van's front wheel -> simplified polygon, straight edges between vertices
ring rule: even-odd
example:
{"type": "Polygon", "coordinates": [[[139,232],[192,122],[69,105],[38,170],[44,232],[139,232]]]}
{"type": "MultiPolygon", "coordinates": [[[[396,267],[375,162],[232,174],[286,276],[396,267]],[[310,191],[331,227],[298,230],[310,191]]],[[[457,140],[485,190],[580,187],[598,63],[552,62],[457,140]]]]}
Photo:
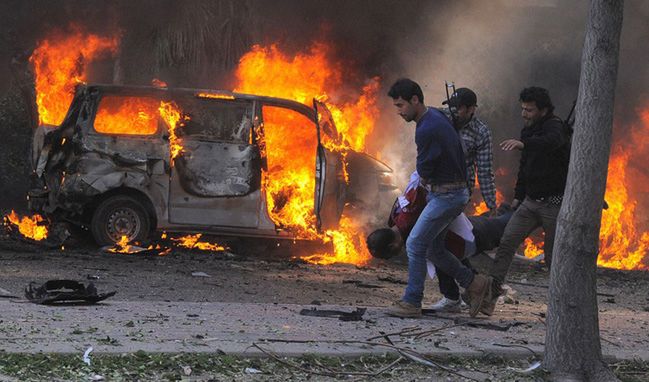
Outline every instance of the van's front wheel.
{"type": "Polygon", "coordinates": [[[100,246],[111,245],[120,241],[122,237],[126,237],[130,243],[136,242],[141,243],[147,240],[150,229],[150,219],[144,206],[136,199],[132,197],[124,195],[116,195],[103,200],[94,211],[91,222],[91,231],[94,239],[100,246]]]}

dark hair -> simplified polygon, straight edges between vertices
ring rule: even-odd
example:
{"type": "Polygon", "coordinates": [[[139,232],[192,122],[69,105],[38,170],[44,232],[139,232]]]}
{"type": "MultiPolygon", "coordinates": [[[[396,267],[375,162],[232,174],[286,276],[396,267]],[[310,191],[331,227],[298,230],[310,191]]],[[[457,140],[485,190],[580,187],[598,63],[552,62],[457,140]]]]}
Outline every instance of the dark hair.
{"type": "Polygon", "coordinates": [[[375,257],[383,259],[388,259],[395,255],[394,251],[391,250],[389,246],[395,238],[396,233],[391,229],[387,228],[383,228],[374,231],[367,237],[366,241],[369,252],[375,257]]]}
{"type": "Polygon", "coordinates": [[[419,85],[415,82],[407,78],[399,79],[393,84],[388,92],[388,96],[394,99],[398,99],[400,97],[406,101],[410,102],[413,96],[417,96],[420,103],[424,103],[424,96],[422,91],[419,85]]]}
{"type": "Polygon", "coordinates": [[[525,88],[521,91],[519,101],[524,102],[534,102],[539,110],[547,109],[549,113],[552,113],[554,109],[548,90],[540,87],[529,87],[525,88]]]}

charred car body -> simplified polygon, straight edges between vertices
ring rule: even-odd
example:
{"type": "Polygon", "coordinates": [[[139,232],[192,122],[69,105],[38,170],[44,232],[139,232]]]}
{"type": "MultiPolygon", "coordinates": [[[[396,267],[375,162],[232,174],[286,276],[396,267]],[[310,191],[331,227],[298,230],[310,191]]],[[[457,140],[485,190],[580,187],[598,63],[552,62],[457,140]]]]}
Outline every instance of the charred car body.
{"type": "Polygon", "coordinates": [[[396,192],[389,167],[366,154],[347,150],[344,166],[341,153],[326,149],[321,141],[338,139],[331,115],[323,104],[314,100],[313,107],[289,100],[221,91],[108,85],[83,85],[78,87],[65,119],[59,126],[40,126],[35,132],[32,151],[33,184],[28,196],[31,210],[44,213],[53,218],[89,228],[98,244],[104,245],[116,242],[125,236],[131,241],[143,242],[156,230],[175,232],[203,232],[224,235],[293,238],[293,234],[274,223],[269,214],[266,196],[262,186],[262,173],[268,169],[263,150],[273,150],[263,142],[264,128],[262,110],[267,107],[300,114],[310,122],[304,129],[312,129],[317,138],[317,148],[313,154],[315,170],[315,192],[314,211],[317,230],[336,227],[345,206],[376,211],[380,200],[391,202],[396,192]],[[176,132],[182,137],[182,151],[172,159],[174,133],[160,116],[153,118],[143,116],[142,108],[157,111],[160,104],[172,103],[191,116],[176,132]],[[119,110],[131,110],[134,119],[109,119],[113,126],[107,126],[107,118],[119,110]],[[380,197],[383,192],[391,196],[380,197]]]}

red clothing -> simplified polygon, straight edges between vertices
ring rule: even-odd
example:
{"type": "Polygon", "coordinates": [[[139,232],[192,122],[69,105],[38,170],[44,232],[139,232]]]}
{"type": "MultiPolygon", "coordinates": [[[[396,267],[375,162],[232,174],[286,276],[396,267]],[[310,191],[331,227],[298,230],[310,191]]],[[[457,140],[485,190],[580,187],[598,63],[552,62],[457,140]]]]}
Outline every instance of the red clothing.
{"type": "Polygon", "coordinates": [[[396,226],[405,242],[410,232],[414,226],[419,216],[426,205],[426,200],[427,192],[423,187],[419,186],[410,190],[404,195],[409,202],[409,204],[403,208],[400,207],[398,199],[394,204],[388,223],[388,227],[396,226]]]}
{"type": "MultiPolygon", "coordinates": [[[[401,208],[398,201],[395,201],[388,223],[388,227],[396,226],[399,231],[404,242],[405,242],[409,234],[426,205],[427,190],[420,186],[408,191],[405,196],[409,203],[406,207],[401,208]]],[[[461,259],[464,257],[465,245],[465,240],[454,232],[448,230],[445,240],[446,248],[458,258],[461,259]]]]}

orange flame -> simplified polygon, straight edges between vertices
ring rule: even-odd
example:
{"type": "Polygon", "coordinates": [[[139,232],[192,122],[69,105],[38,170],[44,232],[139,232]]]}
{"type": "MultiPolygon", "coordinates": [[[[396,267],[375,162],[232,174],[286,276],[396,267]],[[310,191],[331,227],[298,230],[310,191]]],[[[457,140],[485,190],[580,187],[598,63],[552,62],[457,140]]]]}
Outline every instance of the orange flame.
{"type": "MultiPolygon", "coordinates": [[[[316,232],[314,210],[316,134],[314,123],[300,114],[274,107],[263,107],[264,133],[263,151],[268,163],[268,173],[264,174],[263,183],[271,217],[277,225],[290,229],[299,238],[332,242],[334,247],[334,253],[305,257],[306,260],[322,264],[337,262],[365,264],[371,257],[365,248],[361,227],[356,226],[349,218],[343,217],[338,230],[331,230],[323,234],[316,232]]],[[[379,113],[376,101],[379,88],[379,78],[373,78],[361,89],[355,102],[335,102],[330,95],[336,94],[342,87],[342,64],[330,59],[331,48],[323,43],[314,43],[308,51],[290,55],[283,52],[275,45],[264,47],[257,45],[242,57],[236,72],[237,82],[236,91],[291,99],[311,106],[314,98],[325,103],[331,112],[340,137],[329,139],[323,134],[323,144],[330,150],[340,152],[344,161],[346,150],[364,150],[367,136],[371,133],[379,113]]],[[[347,178],[346,163],[342,163],[347,178]]]]}
{"type": "Polygon", "coordinates": [[[97,132],[108,134],[147,135],[154,134],[157,130],[157,115],[160,102],[152,98],[135,97],[113,96],[109,95],[102,98],[94,123],[94,127],[97,132]]]}
{"type": "Polygon", "coordinates": [[[112,247],[107,249],[107,251],[114,253],[130,254],[135,253],[141,250],[140,248],[130,245],[128,237],[126,235],[122,235],[119,241],[112,247]]]}
{"type": "Polygon", "coordinates": [[[523,244],[524,248],[524,256],[527,258],[532,259],[544,253],[544,239],[534,239],[529,237],[525,239],[523,244]]]}
{"type": "Polygon", "coordinates": [[[183,114],[177,105],[173,102],[160,102],[159,113],[168,126],[170,135],[169,138],[169,144],[171,160],[175,159],[183,150],[182,141],[176,134],[176,128],[189,119],[189,117],[183,114]]]}
{"type": "MultiPolygon", "coordinates": [[[[480,203],[478,203],[474,202],[470,209],[466,210],[468,211],[470,215],[480,215],[484,213],[489,211],[488,207],[487,206],[483,199],[480,203]]],[[[498,190],[496,192],[496,205],[499,206],[504,200],[505,199],[502,193],[498,190]]],[[[479,188],[474,191],[475,193],[479,193],[479,188]]]]}
{"type": "MultiPolygon", "coordinates": [[[[639,201],[631,196],[630,190],[635,182],[642,182],[646,188],[648,180],[646,176],[639,175],[634,178],[628,175],[629,163],[633,162],[640,163],[645,159],[649,142],[646,137],[649,132],[649,107],[639,111],[641,124],[633,127],[633,146],[625,147],[617,146],[612,153],[609,163],[605,199],[609,208],[603,211],[599,238],[600,242],[597,265],[603,267],[626,270],[649,270],[649,231],[643,230],[640,224],[636,211],[639,201]]],[[[543,246],[539,243],[534,243],[529,239],[524,243],[529,246],[524,250],[527,256],[543,246]]]]}
{"type": "MultiPolygon", "coordinates": [[[[607,201],[609,208],[603,211],[600,232],[600,250],[597,262],[599,266],[619,269],[636,270],[649,270],[649,262],[647,258],[647,252],[649,248],[649,232],[643,232],[637,229],[636,209],[638,201],[629,196],[630,179],[627,179],[627,166],[631,154],[619,151],[613,155],[609,163],[609,167],[605,200],[607,201]]],[[[644,128],[649,130],[649,113],[644,120],[644,128]]]]}
{"type": "Polygon", "coordinates": [[[192,249],[198,249],[208,251],[224,251],[228,249],[227,247],[218,244],[205,242],[200,242],[199,240],[202,236],[202,234],[197,234],[193,235],[189,235],[178,238],[172,238],[171,240],[180,246],[192,249]]]}
{"type": "Polygon", "coordinates": [[[48,235],[48,229],[42,215],[36,214],[30,217],[26,216],[20,217],[13,209],[10,214],[5,217],[6,221],[17,227],[21,235],[32,240],[39,241],[46,239],[48,235]]]}
{"type": "Polygon", "coordinates": [[[36,99],[39,116],[39,124],[45,124],[58,125],[63,121],[73,97],[74,88],[77,84],[85,81],[87,76],[87,65],[107,53],[115,54],[119,40],[115,37],[103,37],[83,32],[78,29],[69,35],[60,35],[40,41],[29,60],[34,65],[36,93],[36,99]]]}

